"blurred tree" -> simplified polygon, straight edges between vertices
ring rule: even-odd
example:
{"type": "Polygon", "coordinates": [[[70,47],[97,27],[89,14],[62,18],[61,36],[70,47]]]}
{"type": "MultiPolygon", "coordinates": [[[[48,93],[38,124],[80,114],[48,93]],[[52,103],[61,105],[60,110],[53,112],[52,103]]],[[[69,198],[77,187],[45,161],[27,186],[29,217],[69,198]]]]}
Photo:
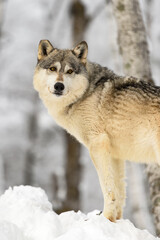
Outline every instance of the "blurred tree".
{"type": "Polygon", "coordinates": [[[147,42],[145,29],[138,1],[118,0],[112,0],[118,28],[118,35],[119,51],[123,58],[123,64],[124,74],[129,75],[136,76],[143,79],[147,81],[152,81],[150,65],[149,56],[148,46],[147,42]]]}
{"type": "Polygon", "coordinates": [[[29,143],[26,151],[25,158],[25,167],[24,180],[24,184],[27,185],[34,185],[34,171],[35,153],[35,149],[37,136],[38,128],[38,120],[37,122],[38,114],[38,104],[37,102],[38,98],[36,93],[34,92],[32,97],[33,105],[32,111],[27,115],[27,119],[28,135],[29,143]]]}
{"type": "Polygon", "coordinates": [[[87,28],[90,18],[86,13],[86,10],[84,4],[79,0],[72,0],[71,8],[70,9],[70,13],[73,19],[73,32],[72,30],[73,44],[75,45],[79,43],[79,42],[83,40],[86,28],[87,28]]]}
{"type": "Polygon", "coordinates": [[[1,29],[2,31],[2,26],[4,15],[4,4],[5,4],[7,3],[3,0],[0,0],[0,38],[2,34],[1,29]]]}
{"type": "MultiPolygon", "coordinates": [[[[62,208],[57,211],[59,212],[69,210],[74,209],[72,210],[78,211],[80,208],[80,192],[79,187],[81,175],[80,153],[81,148],[79,143],[71,136],[66,132],[65,131],[66,149],[66,172],[65,176],[66,180],[66,199],[64,200],[62,208]]],[[[83,40],[85,31],[88,23],[88,18],[86,14],[85,7],[82,2],[77,0],[73,0],[70,7],[70,14],[72,18],[73,29],[72,32],[73,45],[75,45],[79,43],[79,42],[83,40]]]]}
{"type": "MultiPolygon", "coordinates": [[[[123,60],[123,66],[125,75],[132,75],[145,80],[149,82],[153,82],[152,78],[147,40],[145,28],[143,21],[141,12],[138,0],[131,1],[129,0],[112,0],[116,19],[118,28],[118,40],[120,52],[122,56],[123,60]]],[[[160,236],[160,168],[156,165],[152,165],[147,167],[148,179],[149,181],[150,193],[152,201],[152,206],[155,219],[155,223],[156,231],[157,235],[160,236]]]]}

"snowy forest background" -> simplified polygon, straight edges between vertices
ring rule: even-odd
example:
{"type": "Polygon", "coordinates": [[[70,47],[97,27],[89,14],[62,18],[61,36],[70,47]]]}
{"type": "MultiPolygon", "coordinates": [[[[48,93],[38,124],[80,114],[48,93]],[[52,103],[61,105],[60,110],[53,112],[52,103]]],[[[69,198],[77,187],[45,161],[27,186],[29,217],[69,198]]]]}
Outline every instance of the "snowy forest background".
{"type": "MultiPolygon", "coordinates": [[[[97,175],[88,153],[86,149],[78,146],[78,151],[79,165],[73,167],[73,169],[80,165],[76,179],[75,172],[71,172],[72,166],[68,171],[68,166],[67,162],[72,154],[72,148],[68,150],[69,145],[68,140],[72,142],[63,130],[55,124],[53,120],[48,114],[38,97],[32,85],[32,79],[37,57],[37,50],[38,44],[41,39],[49,39],[53,45],[59,48],[70,48],[77,43],[78,40],[86,40],[89,46],[89,59],[99,63],[113,70],[117,73],[122,74],[122,61],[118,51],[117,36],[117,30],[112,8],[112,4],[110,0],[81,0],[79,7],[84,20],[80,25],[82,26],[78,34],[75,29],[76,21],[82,21],[82,16],[78,19],[79,14],[73,6],[78,1],[54,0],[0,0],[0,127],[0,195],[10,186],[21,185],[21,184],[42,187],[46,192],[50,200],[53,204],[54,210],[58,212],[71,209],[75,210],[79,209],[85,213],[95,209],[103,210],[103,201],[97,175]],[[74,183],[78,189],[75,195],[71,192],[73,204],[69,203],[66,208],[67,189],[69,185],[68,178],[74,183]]],[[[149,197],[148,188],[145,171],[145,167],[141,165],[128,163],[126,168],[127,176],[127,197],[124,217],[129,219],[138,227],[142,229],[147,229],[154,234],[154,229],[149,197]]],[[[160,56],[159,52],[160,44],[160,1],[156,0],[141,0],[140,2],[148,36],[148,40],[150,51],[153,78],[157,85],[160,85],[160,56]]],[[[72,160],[70,164],[74,164],[72,160]]]]}

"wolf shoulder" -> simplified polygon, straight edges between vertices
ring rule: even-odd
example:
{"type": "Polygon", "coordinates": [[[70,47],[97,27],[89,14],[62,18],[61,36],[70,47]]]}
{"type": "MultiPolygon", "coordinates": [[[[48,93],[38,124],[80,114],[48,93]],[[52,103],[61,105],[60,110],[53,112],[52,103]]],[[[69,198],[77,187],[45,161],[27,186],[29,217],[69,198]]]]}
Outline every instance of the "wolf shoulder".
{"type": "Polygon", "coordinates": [[[142,79],[137,78],[132,76],[119,76],[109,69],[98,64],[90,64],[90,68],[89,72],[94,72],[95,76],[93,74],[89,74],[93,77],[90,80],[90,85],[94,95],[98,92],[102,94],[101,97],[109,98],[115,101],[117,97],[118,98],[122,100],[126,100],[129,101],[134,99],[135,101],[136,102],[143,103],[143,104],[148,102],[149,104],[156,103],[158,106],[160,103],[160,87],[147,82],[142,79]]]}

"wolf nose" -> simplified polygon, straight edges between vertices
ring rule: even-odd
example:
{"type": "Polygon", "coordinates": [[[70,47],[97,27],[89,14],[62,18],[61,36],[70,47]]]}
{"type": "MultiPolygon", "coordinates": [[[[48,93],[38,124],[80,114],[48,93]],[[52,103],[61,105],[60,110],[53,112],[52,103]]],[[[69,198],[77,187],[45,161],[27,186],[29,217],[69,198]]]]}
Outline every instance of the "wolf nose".
{"type": "Polygon", "coordinates": [[[59,82],[57,82],[54,86],[55,90],[58,92],[62,92],[64,89],[64,84],[59,82]]]}

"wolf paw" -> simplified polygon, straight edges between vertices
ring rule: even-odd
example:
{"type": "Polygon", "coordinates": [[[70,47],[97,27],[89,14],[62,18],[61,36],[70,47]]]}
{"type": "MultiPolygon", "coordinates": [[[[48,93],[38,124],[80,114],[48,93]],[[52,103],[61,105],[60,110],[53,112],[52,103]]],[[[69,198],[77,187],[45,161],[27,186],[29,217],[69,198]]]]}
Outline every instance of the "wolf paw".
{"type": "Polygon", "coordinates": [[[122,214],[122,210],[118,210],[117,213],[116,219],[118,220],[122,218],[123,212],[122,214]]]}
{"type": "Polygon", "coordinates": [[[112,222],[116,222],[116,211],[115,210],[113,211],[107,212],[103,212],[103,214],[106,218],[112,222]]]}

